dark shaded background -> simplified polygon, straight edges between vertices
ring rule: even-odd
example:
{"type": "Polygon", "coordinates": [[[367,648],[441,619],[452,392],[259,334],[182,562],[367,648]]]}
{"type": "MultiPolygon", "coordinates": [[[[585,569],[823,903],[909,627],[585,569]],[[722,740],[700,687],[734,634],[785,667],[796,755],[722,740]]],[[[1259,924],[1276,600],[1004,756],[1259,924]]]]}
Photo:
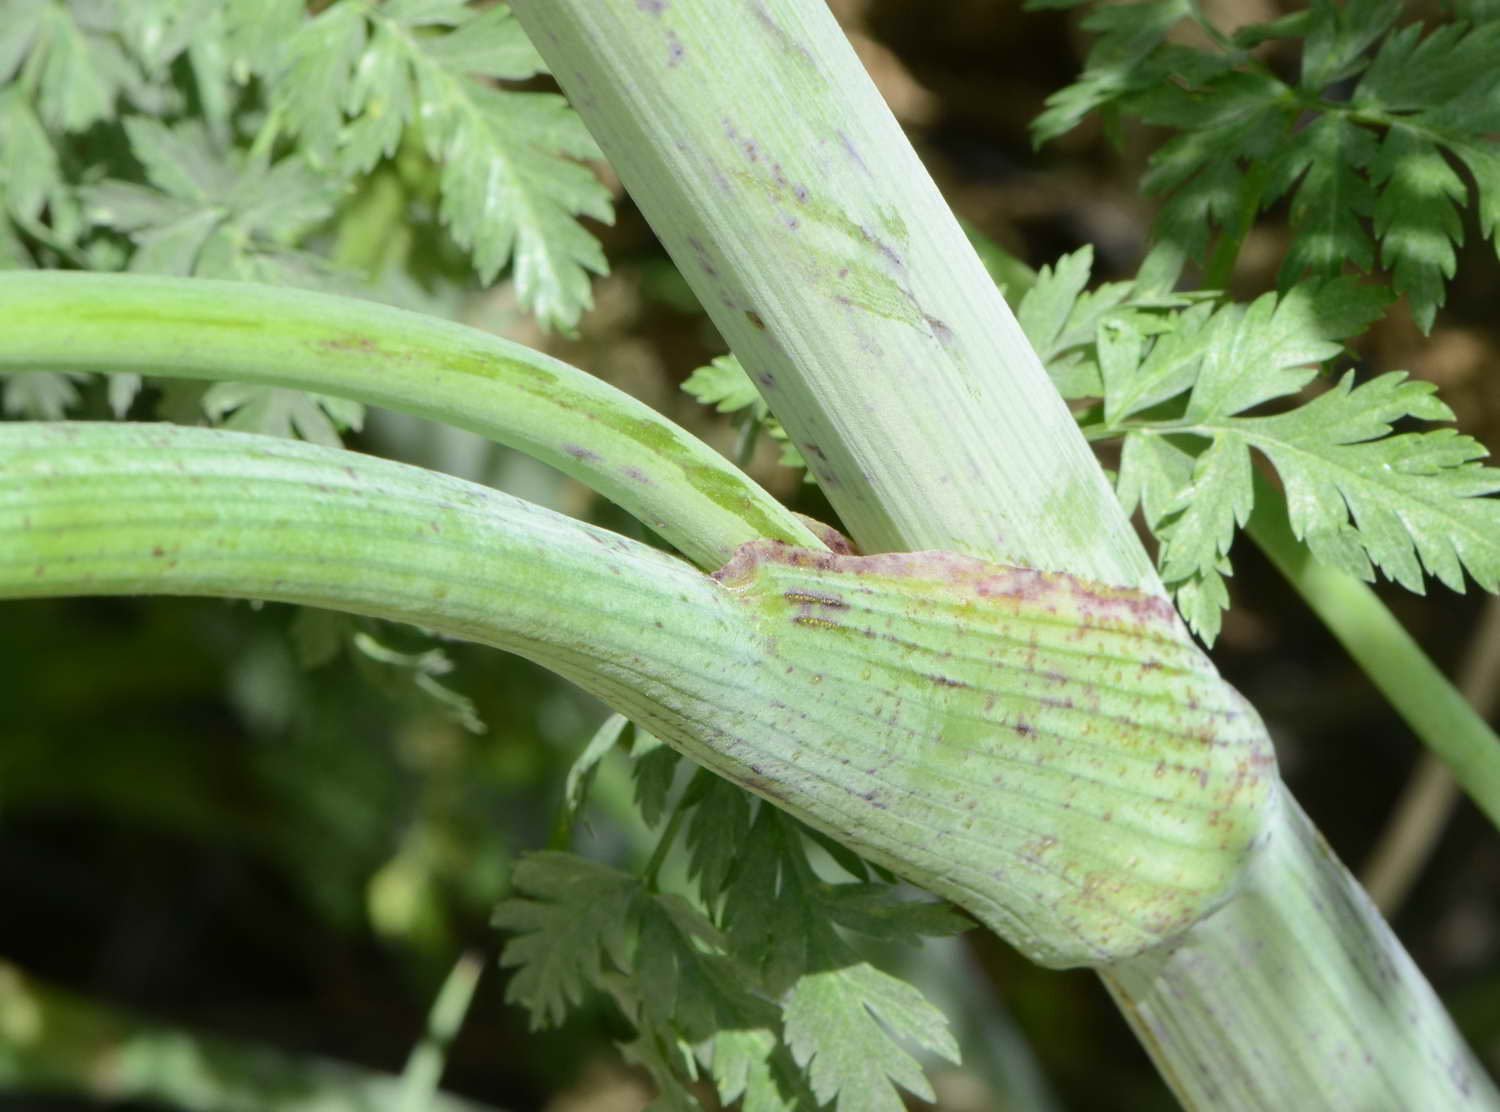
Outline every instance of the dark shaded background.
{"type": "MultiPolygon", "coordinates": [[[[469,735],[400,678],[347,657],[307,672],[291,648],[291,608],[193,601],[67,600],[0,607],[0,955],[42,983],[151,1019],[397,1071],[421,1030],[436,987],[464,947],[494,955],[500,942],[486,923],[515,853],[545,843],[565,770],[605,711],[547,673],[492,651],[454,644],[452,685],[474,700],[489,732],[469,735]]],[[[1130,276],[1143,251],[1150,210],[1134,188],[1156,136],[1131,130],[1118,150],[1089,124],[1037,153],[1025,130],[1047,95],[1076,77],[1086,43],[1070,13],[1022,13],[1016,3],[987,0],[847,0],[834,6],[957,211],[1034,266],[1088,242],[1098,249],[1097,278],[1130,276]]],[[[1419,753],[1409,732],[1258,554],[1243,542],[1235,548],[1234,604],[1214,657],[1270,724],[1291,787],[1346,862],[1357,870],[1386,823],[1419,753]]],[[[549,349],[636,394],[729,450],[733,432],[676,390],[693,368],[723,350],[634,209],[623,199],[616,226],[600,230],[614,267],[577,342],[539,336],[516,318],[503,288],[475,303],[468,317],[549,349]]],[[[1092,975],[1041,972],[977,931],[963,941],[993,1007],[1008,1008],[1063,1108],[1172,1108],[1155,1074],[1092,975]]],[[[1467,803],[1459,805],[1430,865],[1394,920],[1398,932],[1493,1070],[1500,1062],[1500,837],[1467,803]]],[[[502,1000],[504,976],[490,969],[450,1058],[448,1088],[506,1109],[639,1109],[646,1092],[608,1046],[614,1022],[603,1008],[586,1011],[561,1031],[535,1036],[502,1000]]],[[[1500,369],[1493,303],[1500,267],[1474,227],[1434,335],[1422,338],[1399,305],[1360,350],[1374,370],[1404,368],[1438,383],[1469,434],[1500,444],[1500,369]]],[[[375,421],[354,445],[476,478],[627,531],[632,525],[577,486],[466,436],[394,418],[375,421]]],[[[1434,587],[1427,598],[1381,591],[1439,664],[1452,673],[1477,627],[1482,601],[1434,587]]],[[[591,827],[594,852],[629,862],[650,848],[631,810],[623,766],[603,773],[591,827]]],[[[1272,218],[1249,241],[1234,286],[1241,297],[1269,288],[1286,234],[1272,218]]],[[[996,1063],[941,1077],[942,1109],[1002,1107],[996,1063]]],[[[816,492],[777,467],[765,448],[756,475],[807,513],[832,519],[816,492]]],[[[1272,0],[1230,0],[1213,8],[1223,24],[1274,15],[1272,0]]],[[[0,1108],[79,1108],[77,1100],[0,1097],[0,1108]]],[[[413,633],[387,627],[380,635],[396,647],[425,647],[413,633]]]]}

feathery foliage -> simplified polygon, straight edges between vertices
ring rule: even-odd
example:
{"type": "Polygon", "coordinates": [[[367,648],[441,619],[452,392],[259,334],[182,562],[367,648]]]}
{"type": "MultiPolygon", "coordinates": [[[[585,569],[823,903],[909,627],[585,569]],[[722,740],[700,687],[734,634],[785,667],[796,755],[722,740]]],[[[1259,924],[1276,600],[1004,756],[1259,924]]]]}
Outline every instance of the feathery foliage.
{"type": "MultiPolygon", "coordinates": [[[[1490,4],[1462,4],[1458,21],[1430,29],[1419,23],[1403,23],[1400,0],[1314,0],[1302,11],[1223,34],[1188,0],[1146,0],[1097,6],[1082,24],[1098,36],[1079,81],[1052,96],[1032,127],[1037,142],[1059,136],[1096,111],[1113,127],[1126,115],[1177,132],[1153,156],[1142,188],[1163,200],[1155,228],[1157,247],[1141,278],[1152,289],[1171,285],[1186,259],[1206,257],[1214,228],[1220,239],[1207,284],[1219,285],[1254,214],[1288,199],[1293,237],[1278,278],[1283,291],[1299,280],[1337,276],[1347,263],[1365,272],[1382,267],[1425,331],[1431,328],[1464,238],[1463,208],[1471,195],[1481,234],[1494,240],[1500,218],[1500,69],[1500,13],[1490,4]],[[1185,20],[1196,24],[1208,47],[1190,48],[1168,37],[1185,20]]],[[[1071,7],[1080,0],[1032,0],[1031,7],[1071,7]]]]}
{"type": "MultiPolygon", "coordinates": [[[[602,251],[576,217],[611,220],[610,194],[579,159],[599,157],[590,137],[559,95],[508,90],[497,83],[530,78],[545,68],[505,6],[474,7],[460,0],[337,0],[312,14],[300,0],[224,3],[172,0],[108,4],[84,0],[0,0],[0,268],[54,267],[221,278],[359,292],[432,309],[433,299],[414,287],[384,283],[416,265],[456,289],[463,257],[486,284],[509,264],[519,299],[545,325],[570,329],[590,303],[589,272],[604,272],[602,251]],[[440,221],[453,236],[447,255],[420,259],[405,222],[440,221]],[[394,180],[399,198],[373,230],[367,215],[394,180]],[[362,235],[384,245],[374,258],[358,258],[347,246],[362,235]]],[[[364,421],[361,404],[289,389],[231,383],[208,386],[112,374],[104,393],[114,416],[151,414],[333,445],[364,421]]],[[[436,680],[447,668],[440,651],[396,654],[347,621],[299,619],[301,634],[317,627],[321,662],[346,645],[357,660],[406,679],[469,729],[481,728],[469,704],[436,680]]],[[[0,409],[8,416],[56,421],[88,401],[90,375],[39,372],[8,376],[0,386],[0,409]]]]}
{"type": "Polygon", "coordinates": [[[1127,509],[1139,508],[1159,543],[1158,568],[1192,627],[1208,641],[1216,636],[1227,597],[1228,549],[1253,508],[1251,448],[1273,466],[1287,494],[1293,529],[1319,559],[1369,580],[1376,570],[1420,593],[1424,570],[1455,590],[1463,590],[1465,569],[1486,591],[1500,586],[1500,499],[1481,497],[1500,490],[1500,471],[1477,464],[1488,453],[1477,441],[1448,429],[1392,433],[1399,420],[1451,421],[1453,416],[1428,383],[1408,381],[1404,372],[1390,372],[1356,386],[1352,370],[1327,389],[1286,408],[1319,378],[1319,366],[1339,357],[1344,341],[1362,332],[1385,308],[1381,290],[1344,278],[1298,284],[1282,295],[1266,294],[1247,306],[1198,300],[1176,305],[1156,295],[1135,301],[1128,283],[1112,283],[1091,294],[1082,293],[1091,260],[1086,248],[1043,270],[1017,313],[1065,397],[1100,399],[1083,419],[1091,440],[1123,440],[1117,490],[1127,509]]]}
{"type": "MultiPolygon", "coordinates": [[[[687,1085],[706,1076],[726,1103],[743,1097],[746,1112],[810,1111],[832,1101],[842,1112],[900,1112],[898,1086],[930,1100],[930,1085],[904,1044],[956,1061],[958,1051],[942,1016],[913,988],[861,959],[842,932],[908,943],[965,929],[968,920],[940,904],[917,899],[871,871],[860,859],[721,779],[697,772],[667,808],[680,759],[638,729],[631,749],[638,802],[653,825],[666,818],[654,863],[639,876],[556,852],[530,855],[514,873],[517,896],[501,905],[495,922],[516,933],[501,960],[516,969],[507,997],[529,1008],[534,1025],[555,1025],[592,990],[608,995],[636,1030],[621,1052],[650,1072],[660,1091],[658,1109],[696,1108],[687,1085]],[[681,831],[690,892],[667,892],[659,885],[657,868],[681,831]],[[814,867],[809,846],[829,850],[845,878],[831,883],[814,867]]],[[[607,721],[575,765],[574,786],[623,738],[625,722],[617,716],[607,721]]]]}
{"type": "Polygon", "coordinates": [[[381,166],[397,165],[406,189],[400,218],[433,210],[486,284],[510,264],[520,301],[546,326],[570,328],[590,303],[589,272],[604,272],[602,251],[577,218],[612,219],[609,193],[580,159],[598,158],[597,147],[559,95],[503,88],[544,71],[543,64],[504,5],[479,8],[460,0],[338,0],[311,14],[300,0],[237,0],[228,4],[165,0],[118,5],[75,0],[0,0],[0,252],[6,265],[79,266],[351,287],[358,276],[338,273],[337,221],[355,209],[381,166]]]}

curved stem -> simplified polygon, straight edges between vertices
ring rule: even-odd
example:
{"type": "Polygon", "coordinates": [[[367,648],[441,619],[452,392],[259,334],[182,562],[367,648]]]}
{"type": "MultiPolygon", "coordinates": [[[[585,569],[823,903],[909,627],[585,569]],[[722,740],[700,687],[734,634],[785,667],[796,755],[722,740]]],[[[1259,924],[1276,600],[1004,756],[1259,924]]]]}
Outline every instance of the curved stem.
{"type": "Polygon", "coordinates": [[[1135,593],[938,552],[852,557],[758,541],[711,577],[664,553],[473,484],[403,465],[287,440],[172,425],[0,423],[0,598],[137,593],[234,596],[303,603],[405,621],[515,651],[571,679],[695,760],[762,796],[880,864],[961,905],[1037,960],[1056,965],[1094,964],[1154,946],[1223,901],[1260,837],[1275,773],[1261,724],[1219,680],[1166,606],[1135,593]]]}
{"type": "Polygon", "coordinates": [[[823,547],[803,523],[717,452],[632,397],[560,361],[482,331],[367,301],[252,284],[176,278],[55,272],[0,272],[0,371],[82,370],[263,383],[333,394],[446,422],[502,442],[563,470],[617,503],[706,569],[722,565],[745,541],[768,537],[807,547],[823,547]]]}
{"type": "Polygon", "coordinates": [[[670,702],[681,703],[681,673],[706,655],[732,656],[741,621],[714,582],[675,557],[489,489],[424,470],[290,440],[178,426],[70,423],[0,425],[0,598],[145,593],[253,598],[306,604],[395,620],[514,651],[598,688],[629,682],[670,702]]]}

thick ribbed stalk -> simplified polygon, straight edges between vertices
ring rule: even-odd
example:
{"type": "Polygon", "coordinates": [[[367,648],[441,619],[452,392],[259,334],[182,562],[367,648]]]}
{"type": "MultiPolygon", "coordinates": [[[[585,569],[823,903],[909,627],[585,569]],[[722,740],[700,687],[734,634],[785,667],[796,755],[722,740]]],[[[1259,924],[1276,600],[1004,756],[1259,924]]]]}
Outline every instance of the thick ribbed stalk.
{"type": "Polygon", "coordinates": [[[386,461],[270,438],[174,426],[0,424],[0,598],[138,592],[254,597],[319,605],[402,620],[515,651],[570,677],[698,760],[919,884],[958,902],[1037,960],[1058,965],[1102,962],[1158,944],[1229,896],[1262,831],[1275,780],[1262,726],[1192,645],[1170,608],[1138,594],[939,552],[852,557],[757,540],[711,578],[668,555],[475,485],[386,461]]]}
{"type": "MultiPolygon", "coordinates": [[[[1092,457],[949,213],[820,0],[512,0],[517,14],[719,327],[797,441],[855,539],[865,550],[942,548],[1160,591],[1158,582],[1092,457]]],[[[1286,798],[1270,831],[1275,855],[1247,873],[1239,896],[1179,937],[1176,949],[1122,961],[1109,974],[1126,1013],[1154,1018],[1137,1024],[1164,1074],[1185,1100],[1216,1108],[1214,1094],[1243,1093],[1249,1107],[1347,1110],[1351,1092],[1372,1108],[1500,1106],[1430,990],[1387,932],[1361,929],[1343,910],[1363,897],[1286,798]],[[1284,979],[1314,967],[1332,946],[1340,993],[1284,979]],[[1243,1080],[1266,1071],[1296,1098],[1268,1103],[1243,1080]],[[1338,1073],[1305,1049],[1310,1030],[1346,1055],[1338,1073]],[[1346,979],[1375,968],[1392,983],[1388,993],[1363,993],[1346,979]],[[1192,1019],[1213,1014],[1229,1033],[1212,1041],[1198,1038],[1192,1019]],[[1418,1002],[1401,1024],[1379,1008],[1389,997],[1418,1002]],[[1411,1064],[1412,1076],[1394,1080],[1380,1062],[1411,1064]],[[1294,879],[1309,891],[1295,896],[1283,886],[1294,879]]]]}
{"type": "Polygon", "coordinates": [[[74,370],[116,372],[272,384],[345,397],[446,422],[519,449],[572,475],[614,501],[707,569],[723,564],[738,545],[763,536],[818,548],[820,543],[802,522],[712,448],[625,393],[565,363],[474,328],[362,300],[252,284],[163,277],[25,271],[0,274],[0,371],[74,370]]]}
{"type": "Polygon", "coordinates": [[[956,221],[820,0],[560,0],[520,0],[513,9],[721,332],[758,384],[862,551],[942,549],[1124,585],[1154,585],[1156,576],[1067,410],[956,221]]]}
{"type": "Polygon", "coordinates": [[[1215,916],[1175,944],[1101,971],[1107,985],[1184,1104],[1214,1112],[1396,1110],[1456,1112],[1496,1107],[1495,1088],[1454,1033],[1450,1019],[1380,914],[1289,796],[1286,822],[1278,826],[1232,906],[1233,914],[1215,916]],[[1245,1041],[1247,1031],[1276,1031],[1276,1042],[1245,1041]],[[1294,934],[1295,947],[1278,941],[1294,934]]]}
{"type": "Polygon", "coordinates": [[[407,622],[517,652],[553,667],[594,668],[603,681],[640,683],[660,701],[670,701],[678,671],[692,675],[700,658],[731,656],[745,632],[721,589],[680,559],[476,484],[366,456],[268,437],[168,425],[67,424],[0,423],[0,596],[12,598],[141,593],[222,596],[302,603],[407,622]],[[677,606],[698,616],[670,630],[641,616],[677,606]]]}

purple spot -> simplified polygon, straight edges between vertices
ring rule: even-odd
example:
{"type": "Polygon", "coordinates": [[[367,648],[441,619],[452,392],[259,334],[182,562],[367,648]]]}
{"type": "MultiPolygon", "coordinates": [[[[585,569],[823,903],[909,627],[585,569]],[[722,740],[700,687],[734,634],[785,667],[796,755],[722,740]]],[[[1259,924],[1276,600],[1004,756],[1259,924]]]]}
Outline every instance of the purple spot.
{"type": "Polygon", "coordinates": [[[798,184],[793,188],[793,195],[799,203],[807,203],[809,196],[809,192],[804,185],[798,184]]]}
{"type": "Polygon", "coordinates": [[[688,242],[694,253],[700,266],[706,275],[716,278],[719,274],[710,260],[704,244],[696,237],[689,237],[688,242]]]}
{"type": "Polygon", "coordinates": [[[582,462],[596,462],[601,459],[600,455],[585,447],[574,444],[566,444],[562,446],[568,455],[582,462]]]}
{"type": "Polygon", "coordinates": [[[840,129],[837,135],[847,154],[864,172],[868,175],[870,170],[846,133],[840,129]]]}
{"type": "Polygon", "coordinates": [[[676,67],[685,58],[685,49],[680,39],[675,32],[669,30],[667,34],[668,48],[668,67],[676,67]]]}
{"type": "Polygon", "coordinates": [[[650,14],[660,16],[668,6],[668,0],[636,0],[636,5],[639,10],[650,14]]]}

